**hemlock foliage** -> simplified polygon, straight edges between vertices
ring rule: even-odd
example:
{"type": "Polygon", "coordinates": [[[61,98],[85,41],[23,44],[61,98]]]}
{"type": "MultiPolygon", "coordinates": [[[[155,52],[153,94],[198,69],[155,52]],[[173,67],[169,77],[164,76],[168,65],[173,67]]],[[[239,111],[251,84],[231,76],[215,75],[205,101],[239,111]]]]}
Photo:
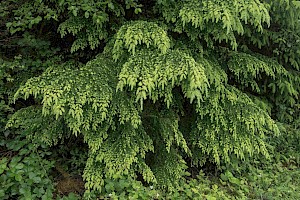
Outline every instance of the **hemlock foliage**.
{"type": "MultiPolygon", "coordinates": [[[[45,151],[61,152],[57,148],[65,145],[75,150],[85,165],[82,176],[85,182],[84,198],[91,199],[110,193],[111,198],[134,198],[138,199],[163,198],[178,199],[199,198],[211,199],[254,198],[298,198],[293,184],[287,190],[281,189],[282,176],[280,172],[287,174],[291,170],[291,179],[298,181],[299,170],[300,102],[300,1],[288,0],[150,0],[96,0],[75,1],[67,0],[31,0],[23,1],[7,0],[0,2],[1,27],[0,38],[1,49],[0,60],[0,126],[2,144],[13,139],[23,141],[32,142],[45,151]],[[212,181],[206,179],[202,170],[214,169],[217,174],[212,181]],[[277,179],[276,185],[267,193],[262,193],[271,185],[261,177],[277,179]],[[88,144],[81,153],[76,146],[69,146],[68,141],[75,139],[78,145],[88,144]],[[155,185],[155,190],[146,189],[146,185],[155,185]],[[195,178],[195,171],[199,178],[187,181],[186,177],[195,178]]],[[[0,192],[1,197],[54,197],[48,193],[54,189],[49,187],[46,191],[41,189],[38,193],[29,189],[23,192],[8,188],[0,192]]],[[[0,169],[2,179],[9,177],[9,164],[23,156],[24,162],[35,153],[27,153],[1,156],[0,169]]],[[[49,153],[48,157],[43,154],[40,158],[52,168],[51,160],[60,159],[49,153]]],[[[1,145],[6,152],[13,148],[1,145]]],[[[62,198],[76,198],[71,195],[62,198]]]]}

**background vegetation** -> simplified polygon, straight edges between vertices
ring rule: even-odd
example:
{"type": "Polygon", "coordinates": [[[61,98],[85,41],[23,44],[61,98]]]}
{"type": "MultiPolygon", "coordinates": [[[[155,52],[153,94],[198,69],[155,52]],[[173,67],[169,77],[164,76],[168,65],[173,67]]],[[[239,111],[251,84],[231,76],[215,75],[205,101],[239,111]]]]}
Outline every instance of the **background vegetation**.
{"type": "Polygon", "coordinates": [[[300,1],[289,0],[107,0],[6,0],[0,2],[0,193],[0,199],[196,199],[300,199],[300,143],[300,1]]]}

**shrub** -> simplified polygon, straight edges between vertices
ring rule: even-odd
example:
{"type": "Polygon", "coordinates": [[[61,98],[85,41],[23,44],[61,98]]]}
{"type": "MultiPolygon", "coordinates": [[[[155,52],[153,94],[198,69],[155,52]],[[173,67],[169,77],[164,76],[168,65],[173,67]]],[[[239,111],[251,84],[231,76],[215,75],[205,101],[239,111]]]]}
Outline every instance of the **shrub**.
{"type": "MultiPolygon", "coordinates": [[[[5,53],[1,56],[1,85],[6,90],[0,94],[2,111],[7,105],[15,109],[7,124],[7,129],[24,130],[28,139],[54,146],[62,143],[72,136],[76,136],[88,145],[88,156],[83,174],[86,190],[85,197],[89,198],[91,194],[101,195],[109,179],[113,183],[123,180],[158,186],[167,191],[175,191],[189,174],[187,170],[194,166],[199,169],[205,165],[212,165],[219,169],[226,166],[221,172],[231,184],[235,184],[241,196],[245,193],[243,184],[235,176],[235,171],[247,171],[253,159],[264,164],[263,159],[270,161],[279,154],[274,153],[280,146],[280,141],[293,137],[277,136],[300,132],[298,124],[300,113],[299,100],[300,84],[299,65],[300,39],[299,2],[284,0],[187,0],[183,1],[165,0],[140,1],[136,0],[81,1],[61,0],[16,1],[9,0],[0,3],[2,21],[0,26],[6,27],[0,37],[5,39],[1,48],[5,53]],[[15,85],[8,84],[9,80],[15,85]]],[[[216,197],[224,195],[216,191],[216,197]]]]}

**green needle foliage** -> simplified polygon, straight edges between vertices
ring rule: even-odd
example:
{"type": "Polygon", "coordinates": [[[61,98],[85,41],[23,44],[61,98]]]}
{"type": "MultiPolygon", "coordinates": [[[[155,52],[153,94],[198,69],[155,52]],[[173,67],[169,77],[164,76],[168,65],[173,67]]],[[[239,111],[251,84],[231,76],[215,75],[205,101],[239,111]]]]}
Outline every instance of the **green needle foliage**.
{"type": "Polygon", "coordinates": [[[188,171],[193,166],[199,169],[205,165],[213,165],[218,168],[250,162],[254,159],[271,160],[282,139],[289,134],[299,135],[300,107],[300,1],[282,0],[153,0],[149,1],[137,0],[88,0],[82,1],[60,0],[35,0],[21,1],[9,0],[0,3],[3,30],[0,34],[2,44],[0,58],[0,110],[7,113],[0,118],[0,123],[6,124],[6,129],[16,129],[26,132],[28,138],[53,146],[63,143],[70,137],[77,137],[88,145],[88,156],[83,175],[85,182],[85,198],[92,198],[94,194],[103,192],[108,180],[140,180],[147,184],[156,184],[170,190],[176,188],[189,175],[188,171]]]}

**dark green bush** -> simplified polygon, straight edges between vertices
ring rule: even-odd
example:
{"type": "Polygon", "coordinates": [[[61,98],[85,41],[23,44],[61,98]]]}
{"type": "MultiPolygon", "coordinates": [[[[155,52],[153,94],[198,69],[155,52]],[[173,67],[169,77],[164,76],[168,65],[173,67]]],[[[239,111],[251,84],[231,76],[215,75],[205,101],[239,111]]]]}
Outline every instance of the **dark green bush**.
{"type": "Polygon", "coordinates": [[[55,162],[45,159],[52,153],[44,147],[30,141],[19,135],[11,139],[10,134],[6,138],[2,137],[0,139],[1,158],[0,163],[0,199],[11,199],[13,198],[26,200],[33,199],[52,199],[54,190],[54,185],[49,175],[50,170],[53,168],[55,162]]]}

